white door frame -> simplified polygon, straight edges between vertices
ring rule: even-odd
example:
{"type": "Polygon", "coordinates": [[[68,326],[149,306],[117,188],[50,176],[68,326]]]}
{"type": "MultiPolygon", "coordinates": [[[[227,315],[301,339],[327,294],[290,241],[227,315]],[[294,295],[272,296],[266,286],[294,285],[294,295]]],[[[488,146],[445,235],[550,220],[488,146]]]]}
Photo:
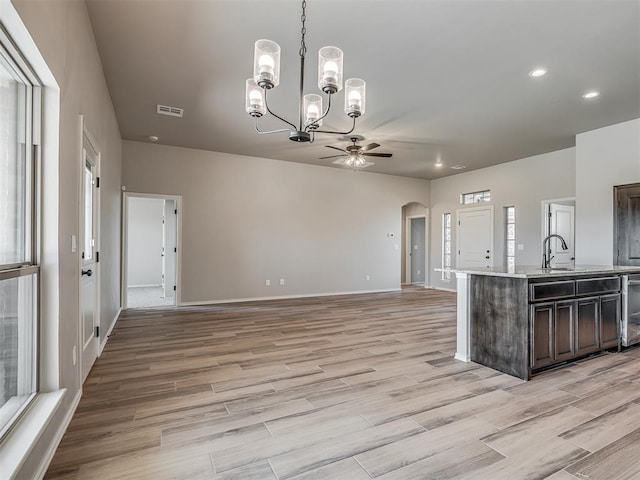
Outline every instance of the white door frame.
{"type": "Polygon", "coordinates": [[[459,222],[461,213],[473,211],[489,210],[490,214],[490,243],[491,245],[490,262],[491,267],[495,266],[494,259],[495,261],[496,251],[494,237],[495,230],[494,209],[494,205],[486,205],[482,206],[457,209],[456,212],[455,226],[456,228],[456,267],[460,266],[460,224],[459,222]]]}
{"type": "MultiPolygon", "coordinates": [[[[95,138],[87,128],[84,119],[84,115],[78,115],[79,151],[78,159],[79,175],[79,184],[84,185],[85,162],[84,147],[85,137],[96,154],[95,176],[97,182],[100,177],[101,161],[101,151],[95,138]]],[[[83,370],[83,344],[82,331],[83,327],[82,304],[82,280],[83,260],[82,255],[78,253],[78,286],[79,290],[78,303],[78,326],[77,345],[74,359],[77,359],[78,376],[83,384],[82,374],[83,370]]],[[[100,188],[95,188],[94,205],[94,217],[93,221],[95,225],[94,255],[100,251],[101,238],[100,231],[100,214],[101,210],[100,201],[100,188]]],[[[100,288],[100,262],[96,258],[93,274],[95,278],[94,282],[95,288],[95,311],[93,328],[100,325],[100,311],[101,307],[100,288]]],[[[78,225],[84,227],[84,197],[78,203],[78,225]]],[[[77,238],[84,238],[84,233],[73,239],[73,246],[80,253],[84,246],[79,244],[77,238]]],[[[100,338],[94,335],[96,358],[100,355],[100,338]]],[[[81,190],[80,195],[84,194],[84,186],[81,190]]]]}
{"type": "Polygon", "coordinates": [[[542,240],[548,236],[550,232],[549,231],[548,210],[551,204],[569,204],[569,202],[573,202],[574,212],[574,219],[573,217],[574,227],[573,243],[574,265],[575,263],[575,241],[576,243],[575,234],[575,224],[576,216],[575,218],[576,198],[574,197],[566,197],[564,198],[541,200],[541,221],[542,227],[541,231],[542,233],[539,244],[540,252],[540,261],[544,252],[542,252],[542,240]]]}
{"type": "Polygon", "coordinates": [[[129,192],[123,191],[122,212],[122,252],[121,275],[121,305],[122,309],[127,309],[127,289],[128,267],[128,206],[130,198],[146,198],[175,201],[177,213],[176,226],[176,246],[177,250],[175,270],[176,282],[175,306],[181,306],[181,256],[182,250],[181,246],[182,242],[182,196],[176,195],[172,195],[141,193],[129,192]]]}
{"type": "Polygon", "coordinates": [[[425,263],[424,267],[425,277],[424,285],[428,286],[430,276],[428,275],[429,257],[428,240],[429,224],[428,220],[429,214],[428,215],[429,210],[427,208],[425,214],[406,216],[405,223],[405,230],[406,234],[405,243],[405,284],[411,284],[411,259],[412,245],[411,220],[418,218],[425,218],[425,235],[424,239],[425,259],[425,263]]]}

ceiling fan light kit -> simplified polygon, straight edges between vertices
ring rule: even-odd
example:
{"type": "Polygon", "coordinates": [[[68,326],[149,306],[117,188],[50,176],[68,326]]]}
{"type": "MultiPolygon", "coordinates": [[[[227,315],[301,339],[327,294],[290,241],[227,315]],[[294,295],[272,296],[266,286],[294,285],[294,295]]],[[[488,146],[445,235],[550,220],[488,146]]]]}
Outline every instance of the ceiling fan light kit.
{"type": "Polygon", "coordinates": [[[350,138],[350,140],[353,144],[348,146],[344,149],[329,145],[324,145],[328,148],[342,152],[341,154],[322,157],[319,159],[328,159],[335,158],[339,159],[332,162],[332,163],[345,166],[355,170],[374,165],[374,162],[368,162],[364,157],[379,157],[388,158],[392,157],[392,153],[371,153],[370,150],[380,147],[380,144],[374,142],[364,146],[357,145],[357,143],[362,137],[355,135],[350,138]]]}
{"type": "Polygon", "coordinates": [[[255,119],[255,129],[260,134],[270,134],[284,132],[289,132],[289,139],[298,142],[313,142],[315,133],[346,135],[354,131],[357,118],[365,113],[366,84],[363,80],[356,78],[347,79],[344,83],[345,97],[344,110],[347,116],[353,120],[351,129],[343,132],[337,131],[320,130],[323,120],[331,110],[332,96],[343,90],[343,51],[331,45],[321,48],[318,55],[318,88],[327,95],[327,108],[323,111],[323,99],[321,95],[313,94],[304,94],[304,80],[305,60],[307,49],[305,41],[306,0],[302,0],[301,45],[299,51],[300,63],[299,116],[297,125],[274,113],[268,103],[268,92],[280,84],[280,64],[281,50],[279,45],[271,40],[261,39],[255,42],[253,73],[253,77],[246,80],[245,111],[255,119]],[[287,124],[288,128],[266,131],[259,130],[259,119],[268,114],[287,124]]]}

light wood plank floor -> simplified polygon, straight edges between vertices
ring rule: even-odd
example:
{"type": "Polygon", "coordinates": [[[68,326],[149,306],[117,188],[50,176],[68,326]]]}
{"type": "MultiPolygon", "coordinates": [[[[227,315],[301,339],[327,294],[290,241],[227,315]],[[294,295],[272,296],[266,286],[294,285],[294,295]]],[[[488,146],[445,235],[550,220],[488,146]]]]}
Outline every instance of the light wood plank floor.
{"type": "Polygon", "coordinates": [[[288,479],[357,480],[374,478],[385,480],[434,479],[640,479],[640,348],[590,359],[524,382],[476,364],[455,361],[455,294],[410,287],[401,292],[274,301],[167,310],[124,311],[103,353],[87,379],[81,403],[47,473],[46,479],[176,479],[259,480],[288,479]]]}

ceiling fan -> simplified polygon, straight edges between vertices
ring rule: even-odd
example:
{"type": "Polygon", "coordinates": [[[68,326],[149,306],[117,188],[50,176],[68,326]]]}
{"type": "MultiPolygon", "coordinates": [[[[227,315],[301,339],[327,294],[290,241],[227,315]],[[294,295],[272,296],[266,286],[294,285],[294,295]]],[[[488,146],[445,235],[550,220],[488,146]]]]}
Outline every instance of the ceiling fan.
{"type": "Polygon", "coordinates": [[[348,146],[344,149],[326,144],[326,147],[343,152],[339,155],[332,155],[319,158],[324,159],[338,158],[333,163],[346,166],[353,168],[361,168],[373,165],[373,162],[367,162],[364,157],[379,157],[388,158],[392,157],[392,153],[381,153],[371,152],[369,151],[381,146],[377,143],[371,143],[365,146],[360,146],[356,144],[361,138],[354,136],[349,139],[353,144],[348,146]]]}

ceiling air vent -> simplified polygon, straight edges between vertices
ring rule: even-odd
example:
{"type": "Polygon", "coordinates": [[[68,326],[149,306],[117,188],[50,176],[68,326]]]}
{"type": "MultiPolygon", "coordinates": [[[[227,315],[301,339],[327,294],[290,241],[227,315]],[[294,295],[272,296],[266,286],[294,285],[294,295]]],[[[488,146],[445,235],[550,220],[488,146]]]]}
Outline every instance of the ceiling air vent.
{"type": "Polygon", "coordinates": [[[158,104],[157,107],[157,112],[158,114],[171,116],[178,117],[182,118],[184,110],[181,108],[174,107],[163,105],[158,104]]]}

